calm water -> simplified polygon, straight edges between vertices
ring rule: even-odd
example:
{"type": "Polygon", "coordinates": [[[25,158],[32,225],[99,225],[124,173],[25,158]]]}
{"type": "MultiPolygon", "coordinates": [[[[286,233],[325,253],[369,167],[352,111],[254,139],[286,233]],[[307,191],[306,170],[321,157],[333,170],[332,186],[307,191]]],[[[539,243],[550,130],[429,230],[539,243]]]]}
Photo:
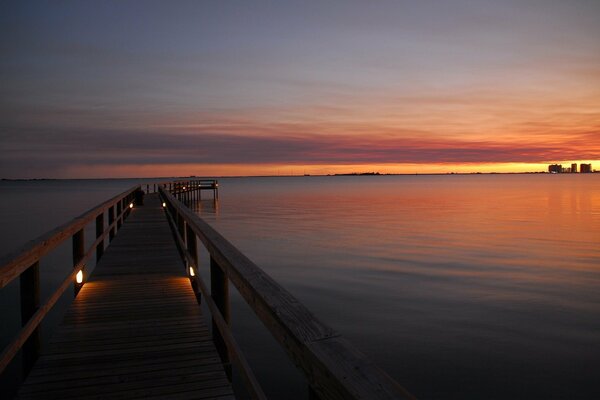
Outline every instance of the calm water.
{"type": "MultiPolygon", "coordinates": [[[[312,177],[221,179],[219,204],[207,199],[193,206],[197,212],[313,311],[317,316],[343,334],[411,392],[421,398],[600,398],[600,385],[597,378],[600,364],[600,175],[515,175],[312,177]]],[[[1,216],[8,223],[2,231],[2,253],[131,185],[134,181],[1,182],[3,201],[1,216]],[[24,222],[28,229],[13,229],[18,222],[24,222]]],[[[305,398],[305,383],[238,296],[232,299],[234,331],[268,393],[278,398],[305,398]]],[[[6,294],[2,294],[3,314],[10,315],[6,294]]],[[[3,340],[11,330],[3,327],[3,340]]],[[[61,268],[47,267],[56,274],[61,268]]]]}

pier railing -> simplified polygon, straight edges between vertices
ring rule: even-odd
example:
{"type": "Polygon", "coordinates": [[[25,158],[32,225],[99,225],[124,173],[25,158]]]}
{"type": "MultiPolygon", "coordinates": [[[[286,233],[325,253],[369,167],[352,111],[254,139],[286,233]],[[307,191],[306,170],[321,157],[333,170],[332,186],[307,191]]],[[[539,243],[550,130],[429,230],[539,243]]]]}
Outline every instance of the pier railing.
{"type": "MultiPolygon", "coordinates": [[[[304,374],[308,382],[312,396],[321,399],[411,399],[415,398],[383,371],[377,367],[338,333],[318,320],[304,305],[243,254],[214,229],[189,209],[169,191],[159,185],[158,189],[186,265],[187,272],[197,294],[205,300],[212,315],[213,338],[225,366],[235,364],[253,398],[265,398],[260,386],[238,346],[230,330],[230,309],[228,289],[230,281],[285,351],[289,357],[304,374]],[[204,245],[210,256],[210,293],[199,273],[197,238],[204,245]]],[[[174,191],[180,199],[183,193],[174,191]]]]}
{"type": "Polygon", "coordinates": [[[218,180],[214,179],[191,179],[187,180],[180,180],[164,182],[150,183],[142,185],[142,190],[145,185],[145,193],[153,193],[158,192],[159,188],[163,188],[176,195],[185,194],[194,194],[198,193],[201,199],[201,192],[205,190],[209,190],[213,192],[213,198],[218,198],[218,189],[219,187],[218,180]]]}
{"type": "Polygon", "coordinates": [[[105,239],[112,241],[134,204],[144,202],[140,185],[133,187],[93,208],[63,225],[56,228],[27,243],[24,247],[0,259],[0,290],[18,277],[20,282],[20,300],[22,328],[11,343],[7,345],[0,355],[0,375],[13,359],[20,349],[24,350],[22,354],[24,375],[26,375],[39,355],[41,343],[39,325],[65,291],[74,283],[75,296],[83,285],[85,280],[85,265],[95,252],[97,261],[102,257],[105,247],[105,239]],[[40,302],[40,292],[39,271],[41,258],[70,238],[72,240],[73,270],[41,306],[40,302]],[[94,221],[96,239],[86,251],[84,233],[86,226],[94,221]],[[107,225],[104,224],[106,212],[107,225]]]}

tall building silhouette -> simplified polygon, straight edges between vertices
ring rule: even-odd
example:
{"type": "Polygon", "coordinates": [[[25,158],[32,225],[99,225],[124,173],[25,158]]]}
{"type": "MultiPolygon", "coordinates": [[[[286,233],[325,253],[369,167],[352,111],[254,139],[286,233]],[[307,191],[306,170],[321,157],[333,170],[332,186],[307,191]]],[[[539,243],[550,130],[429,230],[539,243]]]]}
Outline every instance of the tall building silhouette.
{"type": "Polygon", "coordinates": [[[583,173],[591,173],[592,171],[592,165],[590,164],[582,164],[584,163],[580,164],[580,172],[583,173]]]}
{"type": "Polygon", "coordinates": [[[548,172],[553,173],[562,173],[562,165],[558,164],[553,164],[548,166],[548,172]]]}
{"type": "Polygon", "coordinates": [[[571,173],[575,173],[579,172],[577,170],[577,165],[578,164],[575,163],[571,164],[571,173]]]}

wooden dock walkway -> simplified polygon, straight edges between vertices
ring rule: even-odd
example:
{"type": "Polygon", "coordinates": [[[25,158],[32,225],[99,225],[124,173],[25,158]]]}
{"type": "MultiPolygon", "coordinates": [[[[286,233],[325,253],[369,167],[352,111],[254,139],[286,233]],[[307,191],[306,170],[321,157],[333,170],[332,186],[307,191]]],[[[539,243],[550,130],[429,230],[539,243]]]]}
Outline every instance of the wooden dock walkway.
{"type": "Polygon", "coordinates": [[[258,400],[267,400],[266,395],[231,330],[231,310],[229,288],[233,286],[307,380],[309,398],[323,400],[369,399],[390,400],[394,399],[415,400],[413,396],[337,332],[315,317],[303,304],[190,209],[188,205],[200,199],[202,190],[212,190],[215,201],[218,197],[218,181],[193,179],[146,184],[146,197],[140,184],[107,200],[70,221],[42,235],[0,259],[0,290],[18,278],[22,328],[0,355],[0,375],[12,365],[15,357],[20,358],[25,381],[19,388],[18,397],[24,399],[131,399],[135,398],[208,399],[233,399],[232,376],[237,390],[243,385],[238,395],[258,400]],[[39,272],[46,255],[67,241],[72,241],[73,269],[51,295],[41,301],[39,272]],[[76,297],[47,347],[43,350],[39,325],[68,288],[75,288],[76,297]],[[210,313],[211,329],[207,327],[198,304],[200,297],[210,313]],[[95,241],[86,248],[85,229],[95,223],[95,241]],[[86,277],[86,263],[95,255],[98,264],[90,277],[86,277]],[[209,263],[199,263],[199,244],[209,254],[209,263]],[[204,282],[199,269],[210,272],[210,282],[204,282]]]}
{"type": "Polygon", "coordinates": [[[108,248],[67,312],[61,325],[54,333],[50,344],[42,353],[19,391],[19,398],[27,399],[108,398],[114,399],[152,398],[201,399],[208,398],[233,399],[233,392],[191,286],[157,193],[146,196],[143,206],[136,206],[108,248]]]}

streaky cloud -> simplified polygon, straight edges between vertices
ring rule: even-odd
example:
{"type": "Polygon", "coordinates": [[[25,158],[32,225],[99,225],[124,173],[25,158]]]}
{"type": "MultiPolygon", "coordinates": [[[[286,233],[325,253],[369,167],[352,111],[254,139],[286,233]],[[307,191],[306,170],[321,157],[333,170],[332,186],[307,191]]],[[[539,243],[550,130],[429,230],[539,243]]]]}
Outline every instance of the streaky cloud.
{"type": "Polygon", "coordinates": [[[250,164],[258,165],[283,163],[312,165],[323,164],[388,164],[409,163],[413,164],[442,163],[518,163],[544,162],[559,159],[600,159],[599,131],[582,133],[574,143],[522,141],[516,144],[503,141],[469,141],[452,138],[372,136],[299,134],[288,136],[243,135],[203,132],[194,134],[182,133],[106,130],[75,130],[49,131],[42,135],[37,129],[30,129],[26,132],[12,133],[8,130],[0,131],[2,160],[0,167],[4,172],[17,170],[26,165],[30,168],[53,170],[81,165],[112,166],[116,165],[181,164],[229,164],[233,165],[250,164]]]}

